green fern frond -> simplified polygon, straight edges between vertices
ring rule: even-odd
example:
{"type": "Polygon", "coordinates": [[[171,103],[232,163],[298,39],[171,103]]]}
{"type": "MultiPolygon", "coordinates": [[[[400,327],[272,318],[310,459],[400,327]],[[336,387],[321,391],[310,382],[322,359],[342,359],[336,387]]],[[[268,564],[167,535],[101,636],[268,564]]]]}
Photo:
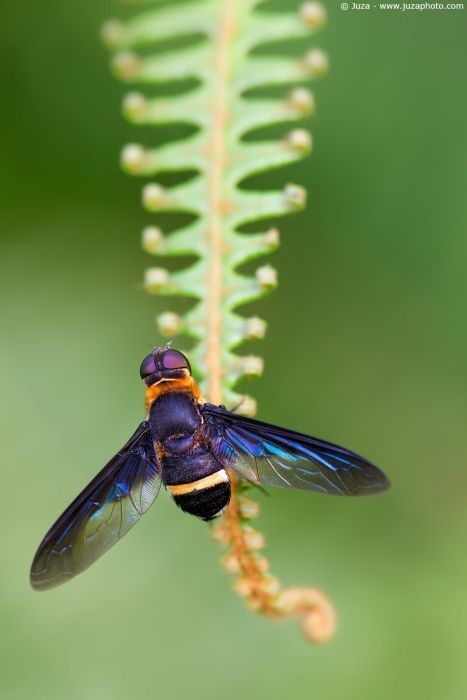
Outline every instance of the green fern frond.
{"type": "Polygon", "coordinates": [[[194,135],[154,148],[131,144],[122,149],[122,166],[129,174],[152,178],[167,172],[191,171],[196,174],[187,181],[167,189],[152,180],[143,187],[142,205],[150,212],[182,212],[196,217],[193,223],[166,236],[154,225],[142,232],[145,251],[158,256],[196,255],[197,261],[186,269],[169,274],[163,267],[150,267],[145,274],[145,287],[150,293],[187,296],[196,300],[195,306],[182,318],[168,311],[159,317],[159,329],[170,337],[182,332],[196,340],[190,353],[196,373],[210,402],[238,405],[243,412],[254,412],[254,400],[237,395],[233,390],[240,377],[262,373],[261,358],[239,356],[232,351],[247,339],[264,337],[266,323],[260,319],[243,317],[234,312],[239,305],[262,297],[277,286],[277,273],[268,264],[259,268],[254,276],[241,275],[236,269],[246,262],[276,250],[280,237],[275,229],[246,234],[240,231],[244,225],[293,213],[305,207],[306,193],[300,186],[288,184],[280,191],[252,191],[241,186],[251,176],[304,158],[311,149],[311,136],[301,128],[290,131],[281,141],[245,140],[251,131],[274,124],[294,122],[313,112],[313,94],[297,85],[314,79],[327,70],[326,56],[317,48],[300,57],[257,55],[257,48],[275,42],[308,36],[323,24],[325,10],[315,2],[308,2],[295,12],[270,12],[259,8],[260,0],[196,0],[174,4],[150,0],[152,8],[124,23],[113,19],[104,26],[104,40],[115,52],[112,62],[113,72],[126,83],[156,85],[195,80],[196,85],[169,97],[150,98],[139,92],[130,92],[124,100],[123,112],[132,123],[156,126],[183,122],[195,128],[194,135]],[[289,92],[282,100],[249,96],[250,89],[289,83],[289,92]],[[182,41],[182,47],[174,49],[172,43],[182,41]],[[147,47],[157,49],[152,56],[147,47]]]}
{"type": "MultiPolygon", "coordinates": [[[[189,356],[209,402],[224,403],[245,413],[255,413],[255,400],[235,393],[233,388],[242,377],[262,374],[262,358],[238,355],[233,351],[247,339],[263,338],[267,323],[258,317],[245,318],[235,312],[239,306],[264,296],[277,286],[277,272],[268,264],[260,266],[252,277],[241,273],[238,268],[248,261],[269,254],[279,246],[279,232],[274,228],[246,234],[243,227],[298,211],[306,205],[306,191],[298,185],[288,183],[279,191],[255,191],[244,186],[250,176],[290,164],[311,152],[311,136],[301,128],[294,128],[279,141],[255,140],[257,129],[301,120],[314,111],[313,94],[301,85],[325,73],[328,61],[320,49],[311,49],[300,58],[257,51],[265,46],[311,34],[324,22],[324,9],[316,2],[306,2],[295,12],[266,12],[259,0],[186,0],[174,4],[165,0],[139,0],[153,6],[151,10],[126,22],[110,21],[104,28],[104,40],[116,51],[111,64],[116,75],[128,83],[178,87],[170,97],[148,97],[134,90],[124,98],[123,113],[134,124],[159,126],[185,123],[191,128],[191,135],[155,148],[130,143],[122,150],[122,166],[128,173],[152,179],[143,186],[142,203],[149,213],[173,212],[191,215],[193,222],[166,235],[153,223],[143,230],[143,248],[157,257],[195,256],[195,263],[173,274],[160,265],[146,269],[145,286],[149,293],[194,298],[194,306],[182,317],[168,310],[157,318],[160,332],[171,337],[183,332],[196,342],[189,356]],[[180,184],[165,188],[152,178],[168,173],[193,173],[180,184]],[[258,98],[255,89],[288,84],[284,98],[258,98]],[[153,56],[147,47],[155,47],[153,56]]],[[[336,622],[333,606],[323,593],[308,587],[285,588],[269,573],[269,563],[262,553],[265,537],[249,524],[259,513],[259,506],[245,495],[249,486],[230,474],[231,496],[227,510],[212,529],[212,536],[228,550],[222,559],[224,568],[236,577],[235,590],[246,599],[249,609],[276,619],[298,615],[305,638],[320,644],[333,637],[336,622]]]]}

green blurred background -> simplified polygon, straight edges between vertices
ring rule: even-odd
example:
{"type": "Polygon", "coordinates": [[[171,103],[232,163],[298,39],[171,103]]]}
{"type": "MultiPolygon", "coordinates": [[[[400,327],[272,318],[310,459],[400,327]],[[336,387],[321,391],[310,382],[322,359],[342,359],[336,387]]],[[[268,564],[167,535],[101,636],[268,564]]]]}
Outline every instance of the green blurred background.
{"type": "Polygon", "coordinates": [[[337,603],[340,627],[335,641],[318,649],[304,644],[293,621],[273,623],[246,612],[218,564],[219,551],[203,524],[182,515],[165,496],[134,531],[90,571],[69,585],[43,595],[30,591],[27,570],[38,542],[55,517],[128,436],[143,415],[138,362],[158,339],[153,318],[171,302],[145,295],[139,282],[148,259],[139,249],[139,230],[152,219],[140,209],[140,182],[119,173],[118,152],[125,142],[153,137],[124,123],[119,110],[125,89],[108,74],[108,58],[98,39],[99,26],[110,16],[129,11],[108,0],[72,4],[51,0],[47,3],[9,4],[2,9],[1,39],[2,61],[1,273],[2,473],[0,612],[0,696],[6,700],[119,700],[125,698],[306,698],[359,700],[399,698],[458,699],[467,697],[467,549],[466,396],[467,200],[465,196],[467,48],[464,12],[403,13],[342,11],[329,5],[330,25],[315,43],[330,51],[331,75],[315,86],[318,108],[312,127],[316,144],[312,158],[269,179],[277,184],[293,179],[309,188],[309,210],[281,224],[284,245],[271,261],[280,271],[281,286],[272,297],[249,308],[271,322],[266,342],[251,349],[266,356],[266,375],[246,388],[258,398],[261,417],[338,441],[371,456],[391,475],[393,490],[383,497],[352,501],[275,491],[263,504],[261,521],[274,571],[286,583],[308,583],[324,588],[337,603]]]}

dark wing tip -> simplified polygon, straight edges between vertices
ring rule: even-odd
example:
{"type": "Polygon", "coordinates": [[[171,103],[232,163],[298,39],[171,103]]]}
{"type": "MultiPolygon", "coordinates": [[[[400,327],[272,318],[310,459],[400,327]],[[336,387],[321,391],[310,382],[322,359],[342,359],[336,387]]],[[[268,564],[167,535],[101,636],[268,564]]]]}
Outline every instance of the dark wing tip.
{"type": "Polygon", "coordinates": [[[123,536],[150,506],[158,494],[161,481],[159,468],[147,424],[145,420],[121,449],[83,490],[52,526],[37,549],[30,569],[30,584],[33,590],[40,591],[51,589],[63,584],[86,569],[123,536]],[[85,528],[92,522],[91,533],[85,528]],[[120,508],[114,508],[116,502],[120,502],[120,508]],[[72,547],[78,542],[77,550],[72,547]],[[101,536],[95,537],[99,531],[101,536]]]}
{"type": "Polygon", "coordinates": [[[35,577],[31,571],[30,578],[30,583],[31,587],[34,591],[41,592],[49,590],[55,588],[69,580],[71,577],[61,577],[60,579],[56,578],[52,580],[43,579],[40,577],[35,577]]]}
{"type": "Polygon", "coordinates": [[[49,582],[43,580],[40,575],[36,574],[32,569],[29,577],[31,588],[35,591],[44,591],[49,589],[55,587],[55,585],[49,582]]]}
{"type": "Polygon", "coordinates": [[[356,487],[352,492],[352,495],[361,496],[377,494],[388,490],[391,485],[390,481],[384,472],[371,463],[367,462],[362,471],[363,478],[361,479],[356,487]]]}
{"type": "Polygon", "coordinates": [[[47,585],[47,581],[46,572],[41,564],[41,552],[43,545],[43,541],[35,553],[31,566],[30,570],[29,577],[30,584],[33,590],[38,591],[44,590],[50,587],[51,584],[47,585]]]}
{"type": "Polygon", "coordinates": [[[55,586],[56,584],[50,581],[47,581],[40,572],[35,571],[34,568],[31,568],[29,578],[30,583],[31,587],[34,591],[42,591],[47,590],[55,586]]]}
{"type": "Polygon", "coordinates": [[[35,556],[31,566],[29,577],[30,585],[34,591],[43,591],[54,588],[69,578],[65,577],[63,581],[61,576],[51,576],[50,574],[44,566],[41,560],[41,549],[40,547],[35,556]]]}

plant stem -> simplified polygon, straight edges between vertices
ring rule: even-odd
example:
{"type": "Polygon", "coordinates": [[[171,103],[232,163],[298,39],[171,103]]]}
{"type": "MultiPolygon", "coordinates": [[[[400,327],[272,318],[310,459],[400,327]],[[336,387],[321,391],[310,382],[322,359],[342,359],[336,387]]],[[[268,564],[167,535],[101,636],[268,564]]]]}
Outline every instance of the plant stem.
{"type": "Polygon", "coordinates": [[[206,230],[207,247],[209,252],[209,261],[207,286],[206,343],[206,365],[208,369],[207,388],[208,399],[215,404],[222,404],[222,299],[223,295],[222,274],[223,240],[223,213],[228,205],[223,196],[223,176],[227,160],[225,137],[228,118],[228,85],[230,70],[230,49],[235,30],[235,0],[220,0],[220,15],[217,36],[215,42],[213,83],[212,126],[209,145],[208,202],[208,220],[206,230]]]}

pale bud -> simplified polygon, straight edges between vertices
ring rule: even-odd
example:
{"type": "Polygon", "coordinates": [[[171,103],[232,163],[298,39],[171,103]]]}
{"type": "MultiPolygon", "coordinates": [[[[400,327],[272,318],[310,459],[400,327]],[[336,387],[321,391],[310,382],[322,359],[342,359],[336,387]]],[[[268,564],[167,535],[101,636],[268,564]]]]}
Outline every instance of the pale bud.
{"type": "Polygon", "coordinates": [[[241,497],[239,500],[239,504],[240,514],[242,518],[248,519],[252,519],[258,517],[260,513],[260,507],[256,502],[252,500],[247,498],[241,497]]]}
{"type": "Polygon", "coordinates": [[[126,118],[134,122],[140,121],[147,109],[148,103],[147,98],[142,93],[136,92],[131,92],[126,95],[123,102],[123,112],[126,118]]]}
{"type": "Polygon", "coordinates": [[[157,315],[156,322],[160,331],[162,335],[169,337],[179,334],[181,332],[183,325],[183,321],[180,315],[173,312],[168,311],[157,315]]]}
{"type": "Polygon", "coordinates": [[[262,609],[262,604],[261,599],[252,596],[247,599],[246,604],[249,610],[253,612],[258,612],[262,609]]]}
{"type": "Polygon", "coordinates": [[[152,211],[156,211],[160,208],[163,203],[165,199],[165,192],[164,188],[160,185],[156,183],[148,183],[143,189],[142,195],[143,205],[147,210],[152,211]]]}
{"type": "Polygon", "coordinates": [[[126,51],[116,53],[112,60],[112,66],[113,70],[117,76],[122,79],[130,79],[136,77],[140,68],[140,61],[137,55],[132,52],[126,51]]]}
{"type": "Polygon", "coordinates": [[[264,265],[256,270],[256,277],[257,281],[262,289],[266,290],[267,289],[276,287],[278,282],[277,277],[277,272],[272,266],[268,265],[264,265]]]}
{"type": "Polygon", "coordinates": [[[266,322],[262,319],[258,317],[252,317],[245,320],[245,338],[250,339],[260,339],[264,338],[266,331],[267,326],[266,322]]]}
{"type": "Polygon", "coordinates": [[[260,585],[261,590],[265,593],[269,595],[277,595],[280,591],[280,583],[278,579],[272,576],[268,575],[261,580],[260,585]]]}
{"type": "Polygon", "coordinates": [[[246,597],[250,595],[252,591],[252,584],[250,580],[242,577],[235,580],[234,589],[236,593],[243,597],[246,597]]]}
{"type": "Polygon", "coordinates": [[[278,228],[271,228],[263,234],[263,241],[265,245],[276,247],[280,244],[280,236],[278,228]]]}
{"type": "Polygon", "coordinates": [[[245,375],[251,377],[257,376],[261,376],[263,372],[264,368],[264,362],[262,358],[258,356],[251,355],[241,358],[242,371],[245,375]]]}
{"type": "Polygon", "coordinates": [[[222,557],[221,562],[224,569],[229,573],[234,574],[238,574],[241,569],[240,564],[237,557],[232,553],[228,553],[222,557]]]}
{"type": "Polygon", "coordinates": [[[320,77],[324,75],[328,72],[329,66],[329,62],[326,54],[320,49],[313,49],[308,51],[305,57],[305,65],[309,72],[313,77],[320,77]]]}
{"type": "Polygon", "coordinates": [[[120,42],[122,38],[124,31],[124,26],[120,20],[116,19],[110,19],[103,24],[101,31],[101,37],[106,46],[110,48],[115,48],[120,42]]]}
{"type": "Polygon", "coordinates": [[[120,160],[122,169],[130,174],[141,174],[144,168],[145,158],[145,150],[140,144],[127,144],[122,150],[120,160]]]}
{"type": "Polygon", "coordinates": [[[304,3],[299,10],[300,16],[303,22],[312,29],[318,29],[323,25],[327,17],[325,8],[318,2],[310,1],[304,3]]]}
{"type": "Polygon", "coordinates": [[[162,289],[167,283],[169,278],[169,273],[166,269],[158,267],[152,267],[145,270],[144,281],[144,285],[146,290],[150,293],[156,293],[162,289]]]}
{"type": "Polygon", "coordinates": [[[305,154],[309,152],[311,148],[312,140],[311,135],[306,130],[302,129],[296,129],[291,131],[288,135],[287,140],[291,147],[298,152],[305,154]]]}
{"type": "Polygon", "coordinates": [[[248,395],[244,395],[242,398],[238,408],[238,412],[243,415],[248,416],[255,416],[257,412],[257,404],[256,400],[252,397],[248,395]]]}
{"type": "Polygon", "coordinates": [[[253,551],[262,549],[265,545],[265,539],[263,534],[253,528],[249,526],[243,526],[243,537],[245,545],[249,551],[253,551]]]}
{"type": "Polygon", "coordinates": [[[315,102],[313,93],[309,90],[303,87],[299,87],[292,90],[289,96],[289,101],[292,107],[298,111],[306,114],[314,112],[315,106],[315,102]]]}
{"type": "Polygon", "coordinates": [[[285,186],[284,191],[284,198],[287,204],[290,206],[298,209],[304,207],[306,203],[307,194],[305,189],[301,186],[294,184],[290,183],[285,186]]]}
{"type": "Polygon", "coordinates": [[[265,557],[261,556],[257,556],[256,561],[257,566],[259,570],[262,573],[266,573],[264,572],[268,571],[270,565],[268,559],[265,557]]]}
{"type": "Polygon", "coordinates": [[[142,233],[142,246],[145,251],[149,253],[154,254],[160,251],[163,241],[163,235],[161,230],[157,227],[149,226],[145,227],[142,233]]]}

